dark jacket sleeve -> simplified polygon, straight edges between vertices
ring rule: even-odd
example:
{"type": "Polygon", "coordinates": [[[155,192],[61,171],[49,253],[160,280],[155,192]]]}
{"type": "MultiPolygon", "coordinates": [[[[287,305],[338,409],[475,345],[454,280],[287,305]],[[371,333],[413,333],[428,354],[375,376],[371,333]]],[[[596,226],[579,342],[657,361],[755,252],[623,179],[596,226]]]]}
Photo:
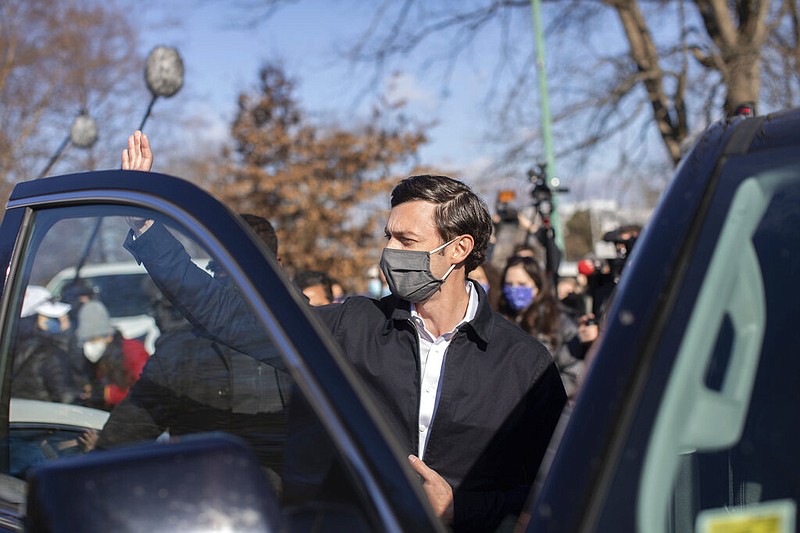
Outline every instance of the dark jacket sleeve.
{"type": "Polygon", "coordinates": [[[178,240],[161,223],[154,223],[149,230],[134,240],[131,231],[124,245],[139,263],[144,265],[156,285],[177,309],[197,328],[215,340],[281,370],[285,369],[282,359],[260,323],[256,319],[248,306],[234,286],[215,279],[192,262],[190,257],[178,240]]]}

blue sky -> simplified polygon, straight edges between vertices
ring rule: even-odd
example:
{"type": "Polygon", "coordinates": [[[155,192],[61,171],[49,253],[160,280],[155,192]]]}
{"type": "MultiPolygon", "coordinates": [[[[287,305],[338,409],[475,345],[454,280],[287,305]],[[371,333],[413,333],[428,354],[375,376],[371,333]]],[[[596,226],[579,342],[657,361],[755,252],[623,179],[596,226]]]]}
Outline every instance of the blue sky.
{"type": "MultiPolygon", "coordinates": [[[[282,8],[268,20],[257,24],[247,24],[257,13],[240,7],[259,0],[171,0],[142,11],[141,51],[144,56],[156,45],[174,46],[180,51],[186,67],[185,86],[173,99],[157,103],[148,129],[155,134],[159,124],[175,123],[175,116],[203,116],[207,128],[186,127],[187,141],[202,150],[228,137],[229,126],[235,114],[237,96],[256,85],[258,69],[265,61],[280,61],[286,73],[298,82],[296,93],[305,112],[320,120],[341,123],[367,116],[364,109],[354,109],[354,103],[375,74],[370,65],[352,65],[342,55],[362,34],[381,1],[347,0],[299,0],[282,8]]],[[[448,52],[451,44],[438,35],[429,35],[423,47],[392,65],[396,75],[386,71],[378,83],[379,91],[391,100],[404,99],[409,102],[404,112],[424,122],[436,121],[437,125],[426,131],[429,141],[420,151],[420,162],[468,182],[492,206],[498,189],[515,188],[520,203],[528,199],[526,170],[544,160],[544,155],[503,179],[492,168],[503,147],[487,141],[487,132],[498,134],[497,116],[490,113],[486,99],[500,52],[500,30],[496,28],[485,32],[459,59],[446,87],[438,64],[425,69],[422,61],[448,52]]],[[[548,35],[546,51],[551,103],[571,101],[580,85],[595,82],[571,76],[570,62],[593,64],[589,54],[624,52],[628,47],[619,36],[619,23],[612,11],[603,11],[597,21],[598,31],[576,43],[573,35],[548,35]],[[560,77],[561,91],[553,90],[554,80],[560,77]]],[[[561,197],[564,203],[596,198],[637,201],[638,191],[608,177],[615,176],[600,149],[583,168],[573,159],[557,159],[556,174],[571,192],[561,197]]],[[[519,69],[533,50],[535,39],[530,11],[519,9],[512,19],[513,42],[517,49],[509,54],[519,69]]],[[[520,140],[540,136],[538,83],[522,87],[531,106],[505,134],[520,140]]],[[[654,128],[648,128],[648,145],[657,157],[662,150],[654,128]]],[[[564,134],[581,126],[580,120],[568,127],[561,126],[562,142],[572,143],[564,134]]],[[[545,28],[555,12],[545,6],[542,10],[545,28]]],[[[514,83],[506,70],[502,83],[514,83]]],[[[371,105],[374,93],[360,101],[371,105]]],[[[613,138],[608,149],[613,151],[619,142],[613,138]]],[[[540,145],[534,144],[530,152],[543,151],[540,145]]]]}
{"type": "MultiPolygon", "coordinates": [[[[215,138],[224,136],[234,115],[237,94],[255,85],[258,68],[265,60],[280,60],[288,74],[298,80],[298,92],[304,109],[323,118],[337,118],[345,120],[354,113],[353,102],[372,74],[368,67],[354,68],[339,54],[368,24],[371,11],[355,0],[328,1],[307,0],[285,7],[266,22],[250,27],[244,25],[246,11],[232,10],[227,3],[215,2],[200,3],[180,0],[150,11],[143,27],[142,44],[143,54],[159,44],[176,47],[183,58],[186,70],[184,87],[174,98],[190,113],[201,113],[214,125],[208,136],[215,138]]],[[[422,82],[415,73],[415,65],[409,63],[401,75],[381,80],[382,91],[391,99],[404,98],[410,102],[408,110],[412,115],[425,120],[436,119],[439,125],[428,131],[430,142],[422,151],[423,162],[448,168],[456,167],[470,173],[482,169],[492,157],[481,136],[486,115],[480,102],[487,89],[482,85],[480,65],[475,69],[457,69],[447,98],[442,98],[439,78],[432,74],[422,82]]],[[[158,107],[168,110],[171,102],[158,102],[152,121],[158,119],[158,107]]]]}

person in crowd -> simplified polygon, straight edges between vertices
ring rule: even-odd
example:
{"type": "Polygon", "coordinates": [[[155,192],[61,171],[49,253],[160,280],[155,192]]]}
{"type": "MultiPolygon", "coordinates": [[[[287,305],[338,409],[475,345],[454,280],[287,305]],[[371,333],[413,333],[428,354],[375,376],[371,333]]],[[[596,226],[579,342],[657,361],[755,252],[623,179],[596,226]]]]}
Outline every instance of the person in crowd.
{"type": "Polygon", "coordinates": [[[556,244],[554,230],[551,225],[549,215],[545,216],[538,212],[532,221],[520,211],[518,218],[520,228],[525,230],[525,237],[524,242],[516,246],[511,256],[529,256],[537,260],[550,279],[551,285],[555,286],[562,257],[561,251],[556,244]]]}
{"type": "Polygon", "coordinates": [[[349,293],[338,279],[333,278],[329,278],[331,286],[331,290],[333,298],[333,303],[342,303],[349,293]]]}
{"type": "Polygon", "coordinates": [[[573,339],[568,345],[571,355],[576,358],[584,361],[584,368],[582,372],[584,375],[589,364],[586,355],[599,334],[597,319],[593,313],[588,312],[588,303],[579,280],[580,274],[574,278],[570,276],[559,278],[557,289],[557,295],[562,315],[566,315],[569,319],[578,324],[577,335],[577,343],[573,339]]]}
{"type": "Polygon", "coordinates": [[[603,238],[605,242],[613,243],[615,251],[615,257],[604,260],[583,259],[579,263],[579,271],[587,277],[587,293],[592,301],[591,313],[600,319],[605,312],[622,274],[624,268],[641,231],[641,227],[637,225],[624,225],[612,231],[607,232],[603,238]]]}
{"type": "MultiPolygon", "coordinates": [[[[279,248],[277,232],[271,222],[262,216],[249,213],[239,213],[240,217],[255,234],[259,241],[264,244],[271,256],[275,258],[278,263],[283,264],[279,253],[279,248]]],[[[214,278],[220,281],[226,281],[227,273],[223,270],[219,268],[215,261],[211,260],[205,268],[213,274],[214,278]]]]}
{"type": "Polygon", "coordinates": [[[68,344],[67,353],[73,382],[82,390],[82,397],[85,399],[90,397],[91,393],[90,383],[93,379],[94,369],[84,355],[82,347],[78,341],[77,334],[79,323],[80,310],[86,303],[97,300],[97,293],[86,279],[76,278],[64,284],[61,290],[61,300],[71,306],[69,317],[71,324],[71,330],[67,340],[68,344]]]}
{"type": "Polygon", "coordinates": [[[135,383],[148,359],[149,355],[141,341],[126,338],[112,326],[106,307],[97,299],[82,305],[79,314],[79,323],[76,334],[89,368],[89,380],[87,389],[83,396],[89,405],[109,410],[118,404],[127,394],[131,386],[135,383]]]}
{"type": "Polygon", "coordinates": [[[69,316],[73,329],[77,328],[78,322],[78,313],[82,306],[95,298],[95,291],[86,280],[78,278],[65,283],[61,291],[61,301],[71,306],[69,316]]]}
{"type": "Polygon", "coordinates": [[[391,292],[384,275],[379,266],[380,265],[373,265],[367,270],[368,286],[368,295],[375,299],[379,299],[383,297],[388,296],[391,292]]]}
{"type": "Polygon", "coordinates": [[[258,238],[281,265],[282,260],[279,254],[279,245],[277,233],[271,222],[266,218],[262,216],[249,213],[240,213],[239,215],[247,224],[251,228],[258,238]]]}
{"type": "Polygon", "coordinates": [[[584,368],[583,360],[579,358],[578,325],[562,308],[549,283],[549,277],[544,274],[538,262],[531,257],[510,257],[502,273],[503,284],[499,304],[499,311],[524,331],[540,340],[549,350],[556,362],[568,396],[571,400],[577,391],[577,385],[584,368]]]}
{"type": "Polygon", "coordinates": [[[469,278],[477,282],[481,287],[487,296],[487,300],[491,307],[496,310],[499,299],[500,289],[500,273],[489,261],[485,261],[483,264],[479,265],[469,274],[469,278]]]}
{"type": "Polygon", "coordinates": [[[563,276],[558,279],[556,290],[556,294],[562,310],[567,314],[577,323],[579,318],[587,314],[586,303],[578,281],[576,277],[568,276],[563,276]]]}
{"type": "Polygon", "coordinates": [[[66,350],[70,333],[69,305],[55,300],[52,294],[45,287],[31,285],[26,288],[14,348],[15,353],[12,371],[11,392],[12,397],[64,403],[76,403],[80,392],[72,379],[66,350]]]}
{"type": "Polygon", "coordinates": [[[306,270],[300,272],[295,276],[293,281],[307,298],[311,306],[318,306],[331,304],[334,300],[330,278],[323,272],[312,270],[306,270]]]}
{"type": "MultiPolygon", "coordinates": [[[[557,368],[543,345],[491,310],[482,291],[466,275],[483,262],[493,226],[485,203],[464,183],[445,176],[423,175],[403,179],[391,192],[391,209],[385,230],[387,242],[379,265],[393,294],[378,300],[353,296],[340,305],[317,307],[319,317],[329,328],[383,414],[388,427],[408,453],[410,466],[421,476],[424,491],[438,516],[457,530],[493,530],[507,515],[520,513],[567,398],[557,368]]],[[[124,245],[179,307],[207,330],[258,359],[281,365],[280,358],[263,352],[270,345],[263,332],[250,326],[249,309],[238,292],[215,282],[191,262],[180,243],[160,223],[152,220],[130,219],[131,231],[124,245]],[[220,303],[209,309],[208,300],[220,303]]],[[[123,169],[150,171],[153,156],[147,137],[136,131],[123,152],[123,169]]]]}
{"type": "Polygon", "coordinates": [[[539,261],[544,252],[538,250],[536,246],[531,244],[522,243],[514,246],[511,255],[508,257],[528,257],[539,261]]]}

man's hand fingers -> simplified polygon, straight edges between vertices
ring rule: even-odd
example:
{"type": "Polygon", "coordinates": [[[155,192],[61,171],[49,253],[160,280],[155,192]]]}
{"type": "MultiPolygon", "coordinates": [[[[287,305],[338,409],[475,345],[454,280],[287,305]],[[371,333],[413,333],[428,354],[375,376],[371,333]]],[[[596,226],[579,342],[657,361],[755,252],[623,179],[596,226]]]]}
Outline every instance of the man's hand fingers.
{"type": "Polygon", "coordinates": [[[412,454],[408,456],[409,463],[412,467],[418,474],[422,476],[425,481],[430,481],[430,476],[436,473],[426,465],[421,459],[416,456],[412,454]]]}
{"type": "Polygon", "coordinates": [[[136,170],[136,156],[134,135],[129,135],[127,144],[128,144],[127,149],[123,150],[122,157],[122,168],[125,170],[136,170]]]}
{"type": "Polygon", "coordinates": [[[429,467],[420,459],[414,455],[409,455],[408,459],[411,466],[424,479],[423,489],[435,513],[447,524],[451,524],[453,520],[453,494],[452,487],[434,470],[429,467]]]}
{"type": "Polygon", "coordinates": [[[141,169],[149,171],[152,164],[153,158],[152,151],[150,146],[148,137],[143,133],[141,135],[141,153],[143,160],[143,165],[147,167],[141,169]]]}
{"type": "Polygon", "coordinates": [[[126,170],[150,171],[153,161],[153,154],[149,143],[149,139],[141,131],[137,130],[128,139],[128,146],[127,150],[123,151],[122,160],[122,168],[126,170]]]}

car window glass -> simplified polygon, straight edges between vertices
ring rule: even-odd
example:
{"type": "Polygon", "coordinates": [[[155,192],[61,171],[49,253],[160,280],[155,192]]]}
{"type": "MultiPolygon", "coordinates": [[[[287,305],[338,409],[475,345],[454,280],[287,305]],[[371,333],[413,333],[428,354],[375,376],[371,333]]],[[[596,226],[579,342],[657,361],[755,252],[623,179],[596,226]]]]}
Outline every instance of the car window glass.
{"type": "MultiPolygon", "coordinates": [[[[688,317],[672,317],[671,322],[686,325],[684,331],[668,327],[665,334],[678,339],[678,349],[654,418],[638,417],[611,486],[600,524],[615,520],[618,506],[629,506],[620,496],[637,481],[637,530],[650,532],[719,531],[738,523],[756,529],[769,522],[769,531],[794,531],[794,517],[800,493],[796,452],[800,437],[794,414],[800,409],[800,369],[793,350],[800,340],[800,329],[793,323],[800,311],[794,283],[800,273],[800,235],[796,230],[800,221],[796,206],[800,200],[800,181],[796,169],[788,168],[744,179],[736,189],[718,234],[702,236],[700,242],[714,243],[709,264],[692,264],[687,279],[694,275],[691,269],[702,273],[702,281],[688,317]]],[[[642,404],[649,403],[646,390],[642,404]]]]}
{"type": "Polygon", "coordinates": [[[27,402],[25,410],[12,408],[9,422],[10,474],[24,480],[30,468],[44,461],[71,454],[94,453],[128,444],[176,439],[189,434],[223,431],[242,439],[257,457],[278,498],[287,509],[315,509],[333,501],[346,511],[338,517],[361,524],[374,516],[372,506],[307,399],[286,370],[284,353],[274,335],[280,325],[261,323],[225,269],[225,259],[200,245],[179,224],[155,213],[119,206],[95,206],[42,210],[34,216],[15,283],[15,319],[8,324],[6,356],[11,403],[27,402]],[[147,232],[133,242],[129,235],[130,216],[157,221],[147,232]],[[144,274],[131,252],[122,247],[125,241],[137,258],[148,257],[158,274],[144,274]],[[211,260],[218,266],[214,272],[207,268],[211,260]]]}

